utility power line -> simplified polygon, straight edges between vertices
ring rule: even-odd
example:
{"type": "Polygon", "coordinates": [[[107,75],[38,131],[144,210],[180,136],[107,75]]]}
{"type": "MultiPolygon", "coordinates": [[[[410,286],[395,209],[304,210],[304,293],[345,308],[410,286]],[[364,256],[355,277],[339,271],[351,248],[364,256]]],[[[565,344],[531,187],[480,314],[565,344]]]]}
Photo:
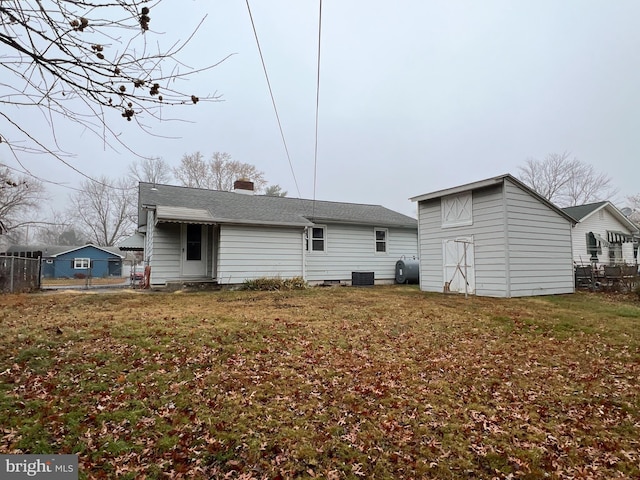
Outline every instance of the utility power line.
{"type": "Polygon", "coordinates": [[[271,85],[268,75],[263,55],[258,37],[249,2],[249,0],[246,0],[247,7],[255,39],[262,65],[270,96],[275,114],[280,133],[286,154],[299,198],[301,197],[300,191],[295,174],[288,147],[286,141],[276,104],[271,85]]]}
{"type": "Polygon", "coordinates": [[[316,96],[315,127],[314,165],[313,186],[313,217],[315,217],[315,203],[316,197],[317,175],[318,153],[318,136],[319,114],[320,81],[321,50],[322,17],[322,0],[319,0],[318,31],[317,62],[316,96]]]}

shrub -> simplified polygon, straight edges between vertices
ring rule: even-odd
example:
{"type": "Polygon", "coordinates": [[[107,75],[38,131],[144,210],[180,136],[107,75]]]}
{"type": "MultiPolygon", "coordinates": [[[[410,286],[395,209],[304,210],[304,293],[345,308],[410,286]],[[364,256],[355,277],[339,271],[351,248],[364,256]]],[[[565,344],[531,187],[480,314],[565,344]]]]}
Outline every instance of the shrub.
{"type": "Polygon", "coordinates": [[[274,291],[291,290],[304,289],[308,287],[308,285],[302,277],[297,277],[285,279],[278,277],[263,277],[253,280],[246,280],[243,285],[243,290],[266,291],[274,291]]]}

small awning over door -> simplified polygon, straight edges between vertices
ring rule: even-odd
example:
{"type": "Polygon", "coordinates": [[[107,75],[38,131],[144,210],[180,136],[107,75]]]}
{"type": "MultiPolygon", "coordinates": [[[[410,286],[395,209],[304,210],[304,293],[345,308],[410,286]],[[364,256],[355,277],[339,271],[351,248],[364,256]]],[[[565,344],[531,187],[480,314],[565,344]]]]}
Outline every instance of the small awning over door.
{"type": "Polygon", "coordinates": [[[166,222],[179,223],[215,224],[215,222],[213,217],[209,211],[205,209],[199,209],[183,207],[159,206],[156,207],[156,223],[166,222]]]}
{"type": "Polygon", "coordinates": [[[144,237],[141,233],[136,233],[126,238],[116,246],[122,251],[144,251],[144,237]]]}

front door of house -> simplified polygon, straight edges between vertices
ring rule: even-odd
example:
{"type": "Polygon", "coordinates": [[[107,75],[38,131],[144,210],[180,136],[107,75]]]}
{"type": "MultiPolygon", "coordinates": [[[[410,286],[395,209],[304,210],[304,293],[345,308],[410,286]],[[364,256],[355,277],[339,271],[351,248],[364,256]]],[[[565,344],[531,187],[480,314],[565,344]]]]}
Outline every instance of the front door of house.
{"type": "Polygon", "coordinates": [[[206,265],[207,261],[206,248],[206,229],[203,225],[195,224],[182,224],[182,276],[189,277],[204,277],[206,274],[206,265]]]}
{"type": "Polygon", "coordinates": [[[445,291],[461,293],[466,293],[473,294],[475,290],[474,251],[473,237],[461,237],[457,238],[449,239],[443,241],[443,265],[444,287],[445,291]]]}

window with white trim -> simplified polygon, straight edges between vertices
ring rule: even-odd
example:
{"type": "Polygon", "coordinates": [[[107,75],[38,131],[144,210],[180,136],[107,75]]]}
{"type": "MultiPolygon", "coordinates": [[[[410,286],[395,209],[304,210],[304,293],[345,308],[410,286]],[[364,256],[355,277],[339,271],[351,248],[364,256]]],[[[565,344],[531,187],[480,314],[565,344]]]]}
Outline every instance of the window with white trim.
{"type": "Polygon", "coordinates": [[[307,229],[306,244],[306,251],[323,252],[326,250],[326,227],[322,226],[322,227],[315,226],[307,229]]]}
{"type": "Polygon", "coordinates": [[[90,265],[90,259],[88,258],[74,258],[73,267],[75,269],[89,269],[90,265]]]}
{"type": "Polygon", "coordinates": [[[388,229],[377,228],[374,230],[375,240],[375,253],[386,253],[387,249],[388,229]]]}
{"type": "Polygon", "coordinates": [[[446,227],[465,226],[472,225],[472,192],[467,192],[461,194],[444,197],[441,198],[442,224],[442,227],[446,227]]]}

